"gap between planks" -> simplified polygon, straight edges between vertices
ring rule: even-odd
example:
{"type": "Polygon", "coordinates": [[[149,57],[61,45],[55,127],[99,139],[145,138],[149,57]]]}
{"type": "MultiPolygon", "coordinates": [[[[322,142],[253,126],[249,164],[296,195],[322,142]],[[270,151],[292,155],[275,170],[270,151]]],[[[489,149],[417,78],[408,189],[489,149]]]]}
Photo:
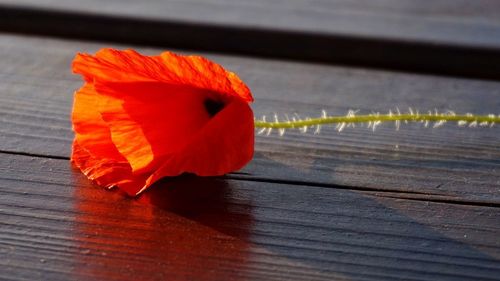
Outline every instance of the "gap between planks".
{"type": "Polygon", "coordinates": [[[13,33],[28,34],[97,41],[101,41],[174,48],[261,57],[335,64],[361,66],[368,68],[393,69],[403,71],[441,75],[500,80],[500,48],[449,43],[439,43],[405,39],[405,40],[313,32],[267,28],[228,26],[206,23],[198,23],[96,14],[73,11],[60,11],[55,9],[35,8],[0,4],[0,31],[13,33]]]}
{"type": "MultiPolygon", "coordinates": [[[[239,181],[245,181],[269,183],[289,185],[290,186],[304,186],[346,190],[358,191],[375,196],[390,198],[439,203],[475,206],[498,208],[500,208],[500,202],[493,202],[467,199],[434,193],[413,191],[409,190],[401,190],[354,186],[333,184],[309,181],[290,180],[282,179],[275,179],[264,177],[255,177],[248,173],[233,172],[221,177],[214,177],[217,178],[222,178],[239,181]]],[[[14,155],[38,158],[42,158],[58,160],[63,160],[70,161],[69,157],[38,154],[0,150],[0,158],[2,154],[9,155],[14,155]]]]}
{"type": "MultiPolygon", "coordinates": [[[[0,246],[11,251],[10,260],[0,259],[1,271],[15,277],[19,265],[38,269],[45,274],[66,274],[81,276],[71,268],[92,268],[91,276],[109,272],[121,276],[119,269],[129,265],[139,274],[149,275],[167,269],[166,265],[184,266],[195,260],[194,264],[212,271],[219,271],[236,266],[244,272],[255,270],[259,273],[291,274],[284,276],[285,280],[333,280],[340,273],[347,280],[495,280],[499,270],[496,216],[500,209],[435,203],[423,204],[415,201],[376,197],[358,192],[305,187],[289,188],[281,184],[260,184],[255,182],[198,178],[175,179],[142,195],[146,201],[124,198],[116,192],[107,192],[91,185],[82,175],[69,169],[69,162],[62,160],[50,160],[11,155],[0,159],[9,173],[0,182],[0,215],[2,223],[0,230],[0,246]],[[217,264],[206,264],[209,259],[217,264]],[[168,188],[178,183],[178,188],[168,188]]],[[[71,278],[45,276],[39,279],[62,280],[71,278]]],[[[183,273],[184,267],[175,271],[183,273]]]]}

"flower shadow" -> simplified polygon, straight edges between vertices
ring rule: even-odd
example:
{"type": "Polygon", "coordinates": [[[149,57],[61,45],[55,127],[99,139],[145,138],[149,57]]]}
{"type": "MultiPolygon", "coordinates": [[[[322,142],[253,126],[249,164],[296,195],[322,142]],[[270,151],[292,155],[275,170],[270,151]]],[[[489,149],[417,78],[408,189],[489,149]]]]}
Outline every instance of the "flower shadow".
{"type": "MultiPolygon", "coordinates": [[[[255,202],[255,234],[252,239],[258,241],[275,259],[294,264],[309,275],[337,280],[425,280],[429,278],[439,280],[487,280],[500,275],[498,247],[498,239],[491,229],[498,229],[498,209],[485,207],[392,198],[381,193],[361,191],[344,187],[308,186],[293,181],[278,180],[250,196],[255,202]]],[[[311,159],[311,172],[303,168],[302,163],[295,165],[293,160],[288,159],[289,154],[271,153],[272,155],[257,152],[255,162],[242,171],[253,178],[264,179],[269,170],[263,173],[262,167],[270,167],[284,175],[291,175],[295,178],[311,179],[316,177],[314,168],[325,164],[319,159],[311,159]]],[[[331,177],[338,176],[332,172],[331,177]]]]}
{"type": "Polygon", "coordinates": [[[150,205],[162,210],[174,213],[185,218],[196,222],[225,234],[242,240],[243,241],[248,240],[249,232],[253,224],[252,209],[252,205],[250,201],[235,202],[234,193],[231,184],[231,182],[219,177],[199,177],[189,174],[185,174],[177,177],[165,178],[152,186],[150,190],[138,198],[138,202],[150,205]],[[235,228],[236,224],[240,226],[235,228]]]}

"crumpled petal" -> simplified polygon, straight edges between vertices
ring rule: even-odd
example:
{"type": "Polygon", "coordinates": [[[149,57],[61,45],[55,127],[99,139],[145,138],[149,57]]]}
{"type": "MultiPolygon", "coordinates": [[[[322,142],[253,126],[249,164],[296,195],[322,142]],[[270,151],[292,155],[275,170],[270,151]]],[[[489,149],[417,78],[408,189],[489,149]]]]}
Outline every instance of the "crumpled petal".
{"type": "Polygon", "coordinates": [[[88,178],[93,180],[98,184],[105,187],[110,188],[133,180],[130,165],[125,162],[115,162],[93,156],[78,143],[77,139],[73,140],[72,155],[72,161],[88,178]]]}
{"type": "MultiPolygon", "coordinates": [[[[115,168],[121,170],[126,166],[130,171],[130,166],[122,154],[120,154],[112,142],[110,131],[106,123],[102,119],[100,114],[97,110],[98,96],[92,84],[86,83],[83,87],[76,92],[74,98],[74,105],[72,115],[73,130],[75,131],[75,140],[73,146],[73,160],[83,158],[77,162],[82,164],[92,159],[92,165],[86,165],[86,171],[81,170],[90,177],[94,179],[100,178],[105,174],[112,173],[115,168]]],[[[117,183],[115,182],[101,181],[101,185],[111,186],[117,183]]]]}
{"type": "Polygon", "coordinates": [[[157,82],[141,82],[115,83],[103,82],[96,84],[96,88],[100,95],[101,102],[98,107],[102,117],[109,128],[113,142],[120,153],[127,158],[134,172],[150,168],[159,155],[163,155],[178,150],[196,134],[211,118],[204,107],[204,100],[209,98],[205,90],[199,90],[185,86],[181,87],[157,82]]]}
{"type": "Polygon", "coordinates": [[[223,175],[232,171],[239,170],[252,159],[254,150],[254,127],[253,114],[248,104],[237,99],[226,107],[213,118],[208,123],[195,137],[180,150],[170,154],[165,155],[161,162],[162,164],[145,183],[148,185],[165,176],[175,176],[187,172],[196,174],[200,176],[212,176],[223,175]],[[232,132],[227,134],[228,128],[233,128],[232,132]]]}
{"type": "Polygon", "coordinates": [[[211,91],[226,95],[237,96],[248,102],[252,102],[253,98],[249,89],[235,73],[227,71],[219,65],[201,56],[184,56],[175,54],[171,52],[165,52],[158,56],[144,56],[133,50],[128,50],[122,51],[111,49],[102,49],[94,56],[86,54],[77,54],[73,62],[73,71],[83,75],[87,81],[91,81],[95,79],[104,81],[117,82],[151,81],[162,82],[174,85],[182,85],[211,91]]]}
{"type": "Polygon", "coordinates": [[[73,64],[74,72],[82,74],[86,82],[84,86],[76,92],[72,117],[75,139],[73,145],[72,160],[83,173],[100,185],[107,187],[117,186],[132,196],[138,194],[162,177],[179,175],[186,172],[204,176],[218,176],[241,168],[253,157],[254,135],[253,113],[248,104],[253,99],[248,88],[234,73],[226,71],[219,65],[197,56],[181,56],[166,52],[160,56],[148,57],[131,50],[123,51],[103,49],[94,56],[78,54],[73,64]]]}

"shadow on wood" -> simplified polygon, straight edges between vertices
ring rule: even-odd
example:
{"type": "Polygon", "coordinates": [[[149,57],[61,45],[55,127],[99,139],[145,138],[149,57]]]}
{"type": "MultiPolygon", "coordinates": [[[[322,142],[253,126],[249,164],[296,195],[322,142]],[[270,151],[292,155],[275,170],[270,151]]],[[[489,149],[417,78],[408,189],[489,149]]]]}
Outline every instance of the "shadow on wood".
{"type": "MultiPolygon", "coordinates": [[[[371,192],[288,184],[225,179],[183,177],[166,180],[151,189],[151,199],[131,199],[118,192],[108,192],[92,184],[79,172],[71,170],[69,161],[3,154],[0,160],[0,234],[0,254],[8,257],[0,260],[1,274],[21,279],[53,280],[83,279],[120,280],[152,279],[197,280],[279,279],[292,280],[495,280],[500,274],[499,208],[419,201],[383,197],[371,192]]],[[[282,167],[291,174],[295,168],[282,167]]]]}
{"type": "Polygon", "coordinates": [[[153,185],[149,191],[141,195],[138,200],[139,202],[152,205],[163,210],[174,213],[178,215],[197,222],[214,229],[218,231],[248,242],[248,236],[253,224],[252,209],[252,203],[246,200],[240,203],[234,202],[234,197],[231,183],[221,178],[211,177],[199,177],[187,174],[178,177],[170,178],[165,178],[153,185]]]}

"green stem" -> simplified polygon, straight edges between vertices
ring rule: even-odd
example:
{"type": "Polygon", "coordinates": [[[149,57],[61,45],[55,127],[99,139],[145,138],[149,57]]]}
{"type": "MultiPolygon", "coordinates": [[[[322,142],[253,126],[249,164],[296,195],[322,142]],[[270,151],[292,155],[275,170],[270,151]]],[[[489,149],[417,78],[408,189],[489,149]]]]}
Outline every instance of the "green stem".
{"type": "Polygon", "coordinates": [[[424,121],[435,122],[445,122],[452,121],[461,122],[465,124],[475,122],[479,124],[494,125],[492,124],[500,123],[500,115],[478,115],[478,116],[469,114],[465,115],[429,114],[390,114],[378,115],[339,116],[330,116],[301,120],[270,122],[255,120],[255,128],[265,128],[282,129],[297,128],[327,124],[344,123],[348,124],[352,123],[383,122],[411,121],[416,122],[424,121]]]}

